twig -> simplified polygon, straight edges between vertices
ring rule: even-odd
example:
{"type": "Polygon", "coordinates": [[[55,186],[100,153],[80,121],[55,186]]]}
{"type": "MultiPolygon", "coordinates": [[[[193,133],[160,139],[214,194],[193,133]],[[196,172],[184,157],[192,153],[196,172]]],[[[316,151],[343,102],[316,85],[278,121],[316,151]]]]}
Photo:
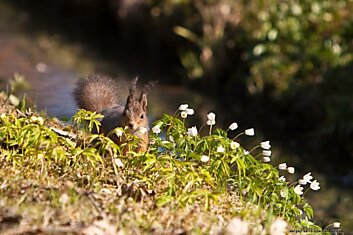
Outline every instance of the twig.
{"type": "Polygon", "coordinates": [[[84,227],[80,227],[76,225],[77,226],[21,226],[14,228],[8,229],[2,232],[1,234],[6,235],[12,235],[31,234],[36,234],[40,233],[49,234],[68,233],[81,234],[84,227]]]}

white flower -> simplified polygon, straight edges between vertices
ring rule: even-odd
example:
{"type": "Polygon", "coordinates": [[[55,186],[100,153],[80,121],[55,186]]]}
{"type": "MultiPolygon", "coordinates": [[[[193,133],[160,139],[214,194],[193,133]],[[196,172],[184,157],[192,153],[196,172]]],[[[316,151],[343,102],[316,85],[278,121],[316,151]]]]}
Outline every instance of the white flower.
{"type": "Polygon", "coordinates": [[[147,132],[147,128],[145,127],[139,127],[139,131],[141,134],[145,134],[147,132]]]}
{"type": "Polygon", "coordinates": [[[117,136],[120,137],[123,135],[123,131],[120,129],[115,129],[114,131],[117,136]]]}
{"type": "Polygon", "coordinates": [[[315,191],[319,190],[320,189],[319,182],[316,180],[314,180],[314,181],[310,183],[310,188],[315,191]]]}
{"type": "Polygon", "coordinates": [[[283,189],[280,191],[280,194],[282,198],[286,198],[288,195],[288,191],[283,189]]]}
{"type": "Polygon", "coordinates": [[[115,158],[114,162],[116,166],[121,167],[125,166],[124,165],[122,161],[118,158],[115,158]]]}
{"type": "Polygon", "coordinates": [[[233,131],[234,130],[238,128],[238,124],[235,122],[233,122],[229,127],[229,129],[233,131]]]}
{"type": "Polygon", "coordinates": [[[270,235],[283,235],[287,234],[287,228],[288,224],[282,219],[278,218],[271,224],[270,231],[270,235]]]}
{"type": "Polygon", "coordinates": [[[152,132],[156,134],[159,134],[161,132],[160,125],[156,125],[152,128],[152,132]]]}
{"type": "Polygon", "coordinates": [[[271,148],[270,141],[263,141],[265,142],[261,142],[260,145],[262,149],[266,149],[267,150],[271,148]]]}
{"type": "Polygon", "coordinates": [[[208,115],[207,113],[207,117],[208,119],[206,123],[208,125],[215,125],[216,121],[215,123],[215,119],[216,115],[212,112],[211,111],[208,115]]]}
{"type": "Polygon", "coordinates": [[[215,120],[207,120],[206,124],[210,126],[216,125],[214,124],[216,123],[215,120]]]}
{"type": "Polygon", "coordinates": [[[286,178],[283,176],[282,176],[278,178],[279,181],[286,182],[286,178]]]}
{"type": "Polygon", "coordinates": [[[299,195],[302,195],[303,193],[303,187],[301,185],[297,185],[294,189],[294,192],[299,195]]]}
{"type": "Polygon", "coordinates": [[[194,110],[190,108],[188,108],[184,111],[188,114],[186,115],[193,115],[194,114],[194,110]]]}
{"type": "Polygon", "coordinates": [[[302,179],[299,179],[298,182],[300,185],[306,185],[307,183],[308,182],[302,179]]]}
{"type": "Polygon", "coordinates": [[[36,122],[37,121],[37,117],[36,116],[32,116],[30,119],[31,122],[36,122]]]}
{"type": "Polygon", "coordinates": [[[38,117],[37,120],[40,125],[43,125],[44,123],[44,119],[42,117],[38,117]]]}
{"type": "Polygon", "coordinates": [[[249,151],[244,150],[244,155],[248,155],[249,153],[249,151]]]}
{"type": "Polygon", "coordinates": [[[340,222],[334,222],[333,225],[333,227],[338,229],[339,227],[340,229],[340,222]]]}
{"type": "Polygon", "coordinates": [[[221,145],[217,147],[217,152],[222,153],[225,151],[225,148],[221,145]]]}
{"type": "Polygon", "coordinates": [[[232,141],[230,144],[231,149],[235,150],[236,149],[240,147],[240,144],[238,142],[232,141]]]}
{"type": "Polygon", "coordinates": [[[271,161],[270,157],[263,157],[263,162],[270,162],[271,161]]]}
{"type": "Polygon", "coordinates": [[[281,163],[283,164],[279,164],[279,166],[278,166],[280,170],[286,170],[287,168],[287,164],[285,163],[281,163]]]}
{"type": "Polygon", "coordinates": [[[188,133],[188,135],[193,137],[197,136],[198,132],[196,126],[193,127],[189,128],[188,129],[187,135],[188,133]]]}
{"type": "Polygon", "coordinates": [[[250,128],[245,130],[245,135],[250,136],[254,136],[255,135],[254,128],[250,128]]]}
{"type": "Polygon", "coordinates": [[[188,104],[183,104],[179,106],[179,110],[181,111],[185,111],[188,107],[188,104]]]}
{"type": "Polygon", "coordinates": [[[205,155],[202,155],[201,158],[201,162],[205,162],[204,163],[209,161],[210,157],[209,159],[209,156],[205,155]]]}
{"type": "Polygon", "coordinates": [[[187,113],[184,111],[181,112],[181,116],[183,119],[187,118],[187,113]]]}
{"type": "Polygon", "coordinates": [[[32,116],[30,119],[31,122],[41,124],[39,125],[43,125],[44,121],[45,120],[41,117],[32,116]]]}
{"type": "Polygon", "coordinates": [[[307,174],[303,176],[303,180],[307,182],[305,183],[311,183],[311,180],[314,178],[311,176],[311,172],[307,173],[307,174]]]}
{"type": "Polygon", "coordinates": [[[227,225],[226,230],[226,234],[231,235],[247,235],[249,231],[249,227],[247,222],[244,221],[239,218],[235,218],[230,221],[231,222],[227,225]]]}
{"type": "Polygon", "coordinates": [[[271,151],[269,150],[263,150],[262,153],[264,156],[269,156],[267,157],[271,156],[271,151]]]}
{"type": "Polygon", "coordinates": [[[287,170],[288,173],[293,174],[294,174],[295,170],[295,168],[293,167],[288,167],[287,170]]]}
{"type": "Polygon", "coordinates": [[[212,112],[211,111],[208,115],[207,113],[207,119],[210,120],[215,120],[216,115],[212,112]]]}
{"type": "Polygon", "coordinates": [[[3,112],[0,116],[1,118],[5,118],[6,116],[5,112],[4,114],[3,112]]]}

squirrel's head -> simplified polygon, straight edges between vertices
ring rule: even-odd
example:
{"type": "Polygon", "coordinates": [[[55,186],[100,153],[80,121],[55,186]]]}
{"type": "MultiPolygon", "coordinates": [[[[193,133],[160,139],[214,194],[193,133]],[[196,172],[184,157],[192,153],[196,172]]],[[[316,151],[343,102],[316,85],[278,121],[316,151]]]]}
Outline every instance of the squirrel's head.
{"type": "Polygon", "coordinates": [[[146,85],[145,86],[142,91],[138,99],[135,99],[134,94],[136,89],[136,85],[138,78],[137,78],[133,80],[132,84],[129,89],[129,93],[126,104],[124,109],[123,114],[125,120],[125,124],[129,129],[134,130],[138,129],[140,127],[147,127],[148,125],[147,108],[148,103],[147,96],[150,89],[154,84],[154,82],[151,82],[146,85]]]}

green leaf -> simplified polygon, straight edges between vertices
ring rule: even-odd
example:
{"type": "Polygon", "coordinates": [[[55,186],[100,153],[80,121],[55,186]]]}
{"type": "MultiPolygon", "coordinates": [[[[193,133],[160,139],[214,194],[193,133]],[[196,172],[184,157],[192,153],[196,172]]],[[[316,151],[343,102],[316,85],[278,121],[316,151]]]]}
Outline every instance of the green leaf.
{"type": "Polygon", "coordinates": [[[304,212],[306,213],[309,219],[313,218],[314,214],[314,212],[311,206],[307,203],[305,203],[303,207],[304,212]]]}

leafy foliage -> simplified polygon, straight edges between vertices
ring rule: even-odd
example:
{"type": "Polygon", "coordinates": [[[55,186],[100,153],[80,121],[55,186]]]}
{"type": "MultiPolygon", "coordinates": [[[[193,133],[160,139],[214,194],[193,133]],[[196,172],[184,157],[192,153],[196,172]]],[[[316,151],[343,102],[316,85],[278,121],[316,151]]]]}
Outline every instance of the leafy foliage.
{"type": "MultiPolygon", "coordinates": [[[[255,147],[250,153],[240,146],[230,144],[235,141],[227,137],[227,131],[217,129],[205,136],[188,134],[184,122],[175,116],[165,115],[154,124],[164,133],[151,133],[150,137],[151,143],[149,149],[146,153],[136,153],[130,150],[127,155],[122,155],[121,148],[108,138],[97,134],[90,134],[85,131],[78,131],[72,132],[72,127],[66,126],[63,131],[53,127],[52,120],[42,118],[31,112],[27,112],[18,117],[13,114],[1,114],[0,130],[1,154],[0,163],[4,169],[8,168],[19,169],[23,172],[36,172],[44,176],[50,176],[56,178],[69,177],[76,187],[99,192],[105,184],[115,188],[119,188],[124,195],[137,201],[141,200],[150,202],[160,208],[167,208],[174,207],[180,209],[195,206],[205,212],[212,211],[229,219],[235,216],[240,216],[254,223],[260,223],[267,220],[268,226],[274,217],[282,217],[295,228],[319,228],[310,221],[313,215],[313,210],[305,201],[305,199],[294,192],[294,186],[280,180],[278,170],[271,165],[257,160],[260,155],[254,155],[259,146],[255,147]],[[214,208],[224,208],[218,211],[214,208]]],[[[80,110],[73,118],[75,124],[87,127],[91,130],[99,127],[98,114],[80,110]]],[[[112,213],[119,213],[114,204],[109,204],[106,209],[112,213]]],[[[53,196],[50,202],[60,206],[60,196],[53,196]]],[[[147,221],[139,226],[154,226],[152,221],[147,221]]],[[[137,143],[132,139],[128,146],[132,149],[137,143]]],[[[76,190],[71,194],[74,199],[81,194],[76,190]]],[[[1,195],[7,195],[10,189],[1,190],[1,195]]]]}

